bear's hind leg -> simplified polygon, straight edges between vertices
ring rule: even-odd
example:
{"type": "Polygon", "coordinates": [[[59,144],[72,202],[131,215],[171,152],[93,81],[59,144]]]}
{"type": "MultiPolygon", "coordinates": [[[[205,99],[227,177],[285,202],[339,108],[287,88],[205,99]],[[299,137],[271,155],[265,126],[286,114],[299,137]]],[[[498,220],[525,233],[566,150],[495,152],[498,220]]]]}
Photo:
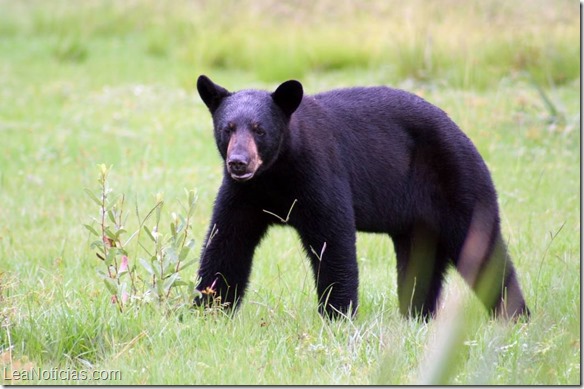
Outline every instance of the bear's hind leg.
{"type": "Polygon", "coordinates": [[[445,273],[448,262],[446,257],[439,248],[437,244],[436,234],[426,228],[416,228],[412,233],[392,237],[397,258],[398,294],[400,311],[403,316],[420,317],[426,320],[435,315],[437,309],[445,273]]]}
{"type": "Polygon", "coordinates": [[[497,317],[510,318],[516,318],[522,315],[529,316],[529,310],[526,305],[516,274],[514,266],[508,254],[506,246],[498,229],[495,230],[491,248],[489,248],[490,237],[479,230],[474,230],[470,228],[457,263],[457,269],[467,283],[471,286],[482,303],[497,317]]]}

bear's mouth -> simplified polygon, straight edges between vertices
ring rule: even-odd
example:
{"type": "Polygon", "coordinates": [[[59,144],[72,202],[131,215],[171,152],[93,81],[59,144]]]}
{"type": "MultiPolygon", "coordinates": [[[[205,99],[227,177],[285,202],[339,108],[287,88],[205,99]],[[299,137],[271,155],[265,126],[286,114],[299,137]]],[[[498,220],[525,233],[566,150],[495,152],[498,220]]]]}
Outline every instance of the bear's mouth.
{"type": "Polygon", "coordinates": [[[230,173],[232,179],[236,180],[234,181],[242,182],[247,181],[253,177],[254,175],[253,171],[248,173],[242,174],[230,173]]]}

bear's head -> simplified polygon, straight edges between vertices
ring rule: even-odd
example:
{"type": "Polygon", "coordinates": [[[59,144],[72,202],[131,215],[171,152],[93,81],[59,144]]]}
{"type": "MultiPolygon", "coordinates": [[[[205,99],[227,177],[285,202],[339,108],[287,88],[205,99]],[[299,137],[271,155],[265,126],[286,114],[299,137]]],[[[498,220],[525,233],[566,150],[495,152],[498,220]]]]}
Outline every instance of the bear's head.
{"type": "Polygon", "coordinates": [[[225,162],[227,171],[231,178],[240,182],[249,180],[267,169],[278,159],[289,130],[288,126],[292,115],[301,103],[303,96],[303,87],[298,81],[292,80],[284,82],[272,93],[256,90],[244,90],[233,93],[214,83],[207,76],[201,75],[197,82],[197,88],[200,96],[212,114],[216,141],[219,151],[225,162]]]}

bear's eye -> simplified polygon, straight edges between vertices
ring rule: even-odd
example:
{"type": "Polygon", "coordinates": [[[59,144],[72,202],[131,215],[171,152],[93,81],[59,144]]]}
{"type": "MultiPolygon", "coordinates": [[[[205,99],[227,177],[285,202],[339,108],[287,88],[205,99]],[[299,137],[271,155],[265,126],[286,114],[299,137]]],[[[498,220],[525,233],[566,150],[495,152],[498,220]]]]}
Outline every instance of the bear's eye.
{"type": "Polygon", "coordinates": [[[253,123],[252,129],[255,134],[259,136],[261,136],[265,135],[265,131],[259,124],[255,123],[254,125],[253,123]]]}
{"type": "Polygon", "coordinates": [[[225,132],[227,133],[231,133],[235,131],[236,127],[235,123],[231,122],[229,122],[225,128],[225,132]]]}

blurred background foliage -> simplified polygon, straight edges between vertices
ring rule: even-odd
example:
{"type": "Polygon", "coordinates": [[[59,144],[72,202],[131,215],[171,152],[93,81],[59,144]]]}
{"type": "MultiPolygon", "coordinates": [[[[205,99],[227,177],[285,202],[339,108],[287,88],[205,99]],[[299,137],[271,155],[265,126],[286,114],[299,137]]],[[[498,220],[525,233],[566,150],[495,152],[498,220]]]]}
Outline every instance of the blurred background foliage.
{"type": "MultiPolygon", "coordinates": [[[[89,0],[78,2],[63,0],[46,1],[42,0],[13,1],[0,0],[0,37],[39,39],[39,51],[20,53],[33,60],[48,55],[57,61],[74,63],[119,56],[122,51],[127,53],[129,62],[136,67],[142,60],[139,54],[172,62],[181,75],[222,69],[252,72],[259,81],[272,82],[287,78],[301,78],[308,73],[353,69],[368,69],[378,71],[382,79],[390,83],[405,79],[424,82],[440,82],[456,88],[488,88],[506,76],[526,75],[542,86],[558,86],[579,77],[579,16],[576,2],[569,0],[498,0],[388,1],[304,0],[292,1],[244,0],[240,1],[220,0],[133,1],[89,0]],[[50,47],[41,46],[48,41],[50,47]]],[[[193,81],[183,75],[183,83],[192,87],[193,81]]]]}

